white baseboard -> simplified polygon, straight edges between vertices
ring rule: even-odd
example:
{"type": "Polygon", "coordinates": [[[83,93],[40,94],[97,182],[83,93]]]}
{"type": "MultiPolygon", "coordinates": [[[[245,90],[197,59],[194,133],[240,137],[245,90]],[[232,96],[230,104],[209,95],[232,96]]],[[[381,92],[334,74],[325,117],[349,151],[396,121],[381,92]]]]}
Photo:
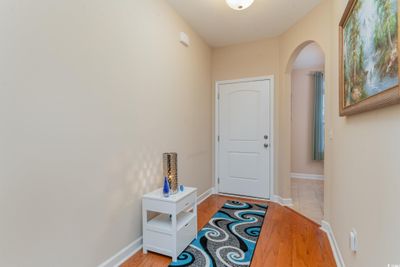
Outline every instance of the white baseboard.
{"type": "MultiPolygon", "coordinates": [[[[99,267],[118,267],[141,249],[143,244],[142,236],[118,252],[113,256],[98,266],[99,267]]],[[[205,200],[211,195],[215,193],[215,188],[210,188],[199,196],[198,197],[198,204],[202,203],[205,200]]]]}
{"type": "Polygon", "coordinates": [[[113,256],[98,266],[99,267],[118,267],[133,255],[139,251],[142,247],[142,237],[140,237],[121,250],[113,256]]]}
{"type": "Polygon", "coordinates": [[[339,248],[337,243],[332,229],[330,225],[327,221],[322,220],[321,223],[321,227],[320,229],[327,233],[327,234],[335,260],[338,267],[345,267],[345,264],[343,259],[339,248]]]}
{"type": "Polygon", "coordinates": [[[215,188],[213,188],[215,187],[211,188],[207,190],[203,193],[197,197],[197,204],[199,204],[203,202],[205,200],[215,192],[215,188]]]}
{"type": "Polygon", "coordinates": [[[291,173],[291,178],[297,179],[301,179],[316,180],[324,180],[324,175],[311,174],[299,173],[291,173]]]}
{"type": "Polygon", "coordinates": [[[293,202],[291,198],[283,198],[277,195],[272,195],[271,200],[272,201],[277,203],[283,206],[289,206],[289,207],[293,206],[293,202]]]}
{"type": "Polygon", "coordinates": [[[213,187],[212,190],[212,194],[217,194],[218,192],[216,187],[213,187]]]}

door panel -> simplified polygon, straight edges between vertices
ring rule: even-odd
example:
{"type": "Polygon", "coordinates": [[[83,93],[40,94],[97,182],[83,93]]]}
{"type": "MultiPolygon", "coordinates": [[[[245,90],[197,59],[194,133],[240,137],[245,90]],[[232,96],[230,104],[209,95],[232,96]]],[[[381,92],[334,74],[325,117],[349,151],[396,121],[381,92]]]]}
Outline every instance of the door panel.
{"type": "Polygon", "coordinates": [[[232,83],[219,85],[219,134],[220,138],[219,145],[219,191],[225,193],[265,198],[269,198],[269,170],[270,152],[269,148],[263,145],[269,145],[269,135],[270,116],[269,112],[270,80],[262,80],[256,81],[232,83]],[[268,140],[263,137],[268,135],[268,140]]]}
{"type": "Polygon", "coordinates": [[[230,152],[229,155],[229,177],[235,178],[252,179],[257,179],[258,177],[259,161],[258,163],[259,153],[246,153],[230,152]],[[247,168],[243,168],[244,165],[247,168]]]}
{"type": "Polygon", "coordinates": [[[231,140],[244,141],[254,141],[257,139],[258,131],[258,117],[259,113],[258,100],[260,96],[260,92],[256,91],[244,91],[241,90],[237,91],[232,91],[227,93],[228,102],[229,122],[229,137],[231,140]],[[254,120],[250,120],[247,118],[254,118],[254,120]]]}

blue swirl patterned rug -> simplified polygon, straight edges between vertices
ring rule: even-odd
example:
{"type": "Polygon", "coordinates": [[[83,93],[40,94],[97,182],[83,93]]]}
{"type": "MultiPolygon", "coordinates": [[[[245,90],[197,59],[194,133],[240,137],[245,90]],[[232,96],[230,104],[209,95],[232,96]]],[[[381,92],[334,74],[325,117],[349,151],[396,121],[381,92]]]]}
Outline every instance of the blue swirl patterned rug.
{"type": "Polygon", "coordinates": [[[224,205],[198,233],[198,238],[193,241],[179,256],[177,261],[170,264],[170,267],[184,266],[199,267],[245,267],[250,265],[268,206],[260,204],[253,204],[235,201],[227,201],[224,205]]]}

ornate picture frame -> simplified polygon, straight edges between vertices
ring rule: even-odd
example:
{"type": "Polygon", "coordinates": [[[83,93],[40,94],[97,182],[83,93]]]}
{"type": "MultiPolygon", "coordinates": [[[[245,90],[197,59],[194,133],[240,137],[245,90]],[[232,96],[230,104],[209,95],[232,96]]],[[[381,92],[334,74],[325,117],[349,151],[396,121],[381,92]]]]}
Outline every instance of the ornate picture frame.
{"type": "Polygon", "coordinates": [[[368,111],[400,103],[399,70],[399,46],[398,42],[399,34],[399,13],[398,11],[400,0],[349,0],[349,1],[339,25],[339,106],[340,116],[346,116],[368,111]]]}

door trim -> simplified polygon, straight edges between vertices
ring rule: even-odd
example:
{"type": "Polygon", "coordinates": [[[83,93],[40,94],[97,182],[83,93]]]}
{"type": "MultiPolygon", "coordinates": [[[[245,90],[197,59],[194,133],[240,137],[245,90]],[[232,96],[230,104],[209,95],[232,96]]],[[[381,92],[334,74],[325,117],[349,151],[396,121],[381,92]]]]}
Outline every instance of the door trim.
{"type": "Polygon", "coordinates": [[[274,120],[275,100],[275,96],[274,75],[268,75],[270,76],[253,77],[240,79],[230,80],[226,80],[216,81],[215,85],[214,110],[215,110],[214,115],[214,155],[214,185],[217,193],[220,193],[218,181],[219,171],[219,144],[218,140],[219,132],[219,86],[225,84],[239,83],[243,82],[262,81],[270,81],[271,90],[270,95],[270,132],[270,169],[270,179],[269,184],[270,190],[269,194],[271,199],[274,194],[275,175],[274,177],[275,169],[275,152],[275,142],[274,135],[275,125],[274,120]]]}

